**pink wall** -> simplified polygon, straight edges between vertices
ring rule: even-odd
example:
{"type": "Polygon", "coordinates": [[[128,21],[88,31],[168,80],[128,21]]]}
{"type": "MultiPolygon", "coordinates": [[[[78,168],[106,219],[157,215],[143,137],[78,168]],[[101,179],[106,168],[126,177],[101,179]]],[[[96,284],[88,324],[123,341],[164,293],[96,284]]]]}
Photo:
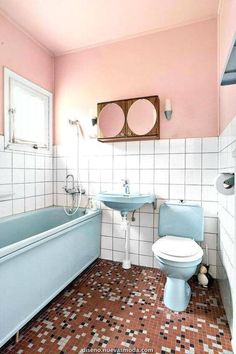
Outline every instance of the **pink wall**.
{"type": "Polygon", "coordinates": [[[21,31],[0,15],[0,35],[1,33],[0,42],[0,93],[0,134],[3,134],[3,66],[7,66],[7,67],[28,79],[38,84],[49,91],[53,91],[54,82],[54,62],[53,57],[44,50],[21,31]]]}
{"type": "MultiPolygon", "coordinates": [[[[230,0],[222,0],[221,5],[220,13],[218,21],[218,31],[219,35],[218,39],[219,43],[219,77],[221,78],[224,70],[233,41],[233,39],[236,33],[236,1],[230,0]]],[[[228,86],[220,87],[220,133],[227,125],[236,115],[236,85],[232,85],[228,86]]]]}
{"type": "Polygon", "coordinates": [[[216,19],[203,22],[116,43],[58,57],[55,61],[55,84],[56,104],[55,108],[56,126],[56,139],[57,143],[62,141],[68,117],[89,117],[89,109],[95,108],[97,102],[140,96],[159,95],[161,100],[161,138],[214,136],[218,134],[217,111],[217,66],[216,60],[217,50],[216,19]],[[174,112],[172,120],[168,122],[163,117],[163,104],[166,97],[171,98],[174,112]]]}

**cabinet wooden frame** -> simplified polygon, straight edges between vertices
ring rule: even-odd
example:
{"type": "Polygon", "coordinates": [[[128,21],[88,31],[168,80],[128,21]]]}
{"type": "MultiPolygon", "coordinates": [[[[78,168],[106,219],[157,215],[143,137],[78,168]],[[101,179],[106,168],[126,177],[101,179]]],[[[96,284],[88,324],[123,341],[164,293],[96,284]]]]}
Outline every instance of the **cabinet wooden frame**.
{"type": "Polygon", "coordinates": [[[159,97],[157,95],[153,96],[137,97],[133,98],[120,100],[99,103],[97,104],[98,126],[98,138],[97,136],[98,141],[105,142],[131,141],[146,140],[160,139],[160,104],[159,97]],[[141,135],[134,133],[131,129],[128,124],[128,114],[129,110],[133,103],[141,99],[145,99],[151,102],[155,108],[156,114],[156,121],[152,129],[148,133],[141,135]],[[107,105],[113,103],[115,103],[123,110],[125,119],[123,127],[118,135],[111,137],[103,137],[100,135],[99,122],[99,115],[102,109],[107,105]]]}

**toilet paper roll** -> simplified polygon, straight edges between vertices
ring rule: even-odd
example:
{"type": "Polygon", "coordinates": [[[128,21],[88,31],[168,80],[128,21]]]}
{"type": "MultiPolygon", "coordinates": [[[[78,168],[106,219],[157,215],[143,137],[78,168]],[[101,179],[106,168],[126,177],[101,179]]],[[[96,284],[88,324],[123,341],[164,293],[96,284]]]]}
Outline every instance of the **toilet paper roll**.
{"type": "Polygon", "coordinates": [[[225,181],[231,177],[232,177],[232,174],[228,173],[222,173],[218,175],[215,180],[215,186],[218,192],[224,195],[230,195],[234,194],[234,186],[230,187],[223,183],[225,182],[225,181]]]}

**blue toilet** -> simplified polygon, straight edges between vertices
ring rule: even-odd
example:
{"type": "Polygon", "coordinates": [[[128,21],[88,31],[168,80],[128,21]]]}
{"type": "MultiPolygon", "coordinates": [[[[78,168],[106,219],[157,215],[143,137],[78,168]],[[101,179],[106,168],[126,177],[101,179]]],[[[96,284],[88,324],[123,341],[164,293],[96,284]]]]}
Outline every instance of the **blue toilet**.
{"type": "Polygon", "coordinates": [[[184,311],[187,307],[190,300],[191,292],[191,288],[187,282],[195,272],[197,267],[202,262],[203,250],[196,242],[203,241],[204,237],[204,222],[203,209],[198,205],[183,203],[165,203],[161,205],[159,213],[159,234],[160,238],[153,244],[152,249],[161,269],[167,276],[164,293],[164,305],[174,311],[184,311]]]}

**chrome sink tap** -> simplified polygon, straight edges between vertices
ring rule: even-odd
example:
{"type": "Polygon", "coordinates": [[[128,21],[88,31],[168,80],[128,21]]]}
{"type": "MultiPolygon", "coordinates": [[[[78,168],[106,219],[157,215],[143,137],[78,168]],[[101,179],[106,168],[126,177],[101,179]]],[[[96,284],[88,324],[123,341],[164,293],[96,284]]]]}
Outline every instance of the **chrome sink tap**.
{"type": "Polygon", "coordinates": [[[124,189],[124,194],[129,195],[130,193],[130,189],[128,180],[124,179],[122,179],[122,183],[124,183],[122,185],[124,189]]]}

